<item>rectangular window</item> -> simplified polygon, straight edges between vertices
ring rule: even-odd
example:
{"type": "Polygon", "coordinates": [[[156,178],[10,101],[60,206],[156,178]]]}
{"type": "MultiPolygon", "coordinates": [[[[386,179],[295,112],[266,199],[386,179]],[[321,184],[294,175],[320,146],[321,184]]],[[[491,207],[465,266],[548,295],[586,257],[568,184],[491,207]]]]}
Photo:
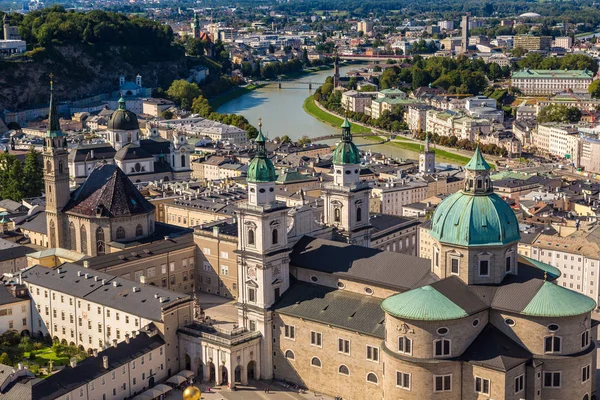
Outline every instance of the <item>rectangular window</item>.
{"type": "Polygon", "coordinates": [[[447,339],[440,339],[434,341],[434,355],[437,357],[450,356],[451,352],[451,341],[447,339]]]}
{"type": "Polygon", "coordinates": [[[210,255],[211,253],[211,252],[210,248],[205,248],[204,247],[203,252],[206,255],[210,255]]]}
{"type": "Polygon", "coordinates": [[[248,301],[251,302],[255,302],[256,300],[256,290],[253,288],[248,288],[248,301]]]}
{"type": "Polygon", "coordinates": [[[366,350],[366,356],[367,360],[377,362],[379,361],[379,348],[373,346],[367,345],[366,350]]]}
{"type": "Polygon", "coordinates": [[[349,355],[350,353],[350,341],[345,339],[339,338],[338,341],[338,352],[349,355]]]}
{"type": "Polygon", "coordinates": [[[521,375],[515,378],[515,394],[521,392],[523,389],[524,391],[524,375],[521,375]]]}
{"type": "Polygon", "coordinates": [[[295,340],[295,326],[285,325],[284,326],[284,336],[285,338],[295,340]]]}
{"type": "Polygon", "coordinates": [[[408,390],[410,390],[410,386],[411,376],[410,374],[397,371],[397,384],[396,382],[397,387],[408,390]]]}
{"type": "Polygon", "coordinates": [[[589,337],[589,331],[587,330],[583,332],[581,336],[581,347],[584,348],[588,347],[590,342],[589,337]]]}
{"type": "Polygon", "coordinates": [[[547,353],[557,353],[561,352],[561,338],[556,336],[548,336],[544,338],[544,352],[547,353]]]}
{"type": "Polygon", "coordinates": [[[221,268],[221,274],[224,275],[228,275],[228,266],[222,265],[221,268]]]}
{"type": "Polygon", "coordinates": [[[452,258],[451,261],[451,273],[454,274],[459,274],[459,259],[457,258],[452,258]]]}
{"type": "Polygon", "coordinates": [[[586,382],[590,379],[591,367],[592,366],[588,365],[582,368],[582,383],[586,382]]]}
{"type": "Polygon", "coordinates": [[[510,257],[506,257],[505,266],[505,268],[506,272],[510,272],[512,268],[512,258],[510,257]]]}
{"type": "Polygon", "coordinates": [[[228,259],[228,252],[224,251],[221,251],[221,258],[226,259],[228,259]]]}
{"type": "Polygon", "coordinates": [[[311,331],[311,345],[315,346],[322,347],[322,334],[319,332],[311,331]]]}
{"type": "Polygon", "coordinates": [[[543,386],[546,388],[560,388],[561,386],[561,372],[544,372],[544,377],[543,386]]]}
{"type": "Polygon", "coordinates": [[[490,381],[491,380],[483,378],[477,377],[475,379],[475,392],[489,395],[490,393],[490,381]]]}
{"type": "Polygon", "coordinates": [[[434,392],[442,392],[451,391],[452,381],[452,375],[450,374],[448,375],[434,375],[434,392]]]}
{"type": "Polygon", "coordinates": [[[161,274],[166,274],[167,272],[167,268],[166,264],[162,264],[161,267],[161,274]]]}
{"type": "Polygon", "coordinates": [[[169,270],[170,272],[174,272],[175,268],[175,262],[170,262],[169,265],[169,270]]]}
{"type": "Polygon", "coordinates": [[[479,263],[479,275],[482,276],[489,276],[489,261],[487,260],[480,260],[479,263]]]}
{"type": "Polygon", "coordinates": [[[401,353],[408,354],[412,354],[412,340],[406,337],[399,337],[398,344],[398,351],[401,353]]]}

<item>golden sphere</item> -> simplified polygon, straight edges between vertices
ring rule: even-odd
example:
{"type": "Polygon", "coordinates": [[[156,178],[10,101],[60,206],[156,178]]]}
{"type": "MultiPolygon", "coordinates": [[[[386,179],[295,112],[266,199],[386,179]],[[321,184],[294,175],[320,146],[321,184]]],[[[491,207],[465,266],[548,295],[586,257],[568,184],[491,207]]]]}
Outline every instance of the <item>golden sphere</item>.
{"type": "Polygon", "coordinates": [[[201,399],[201,393],[200,389],[195,386],[189,386],[184,390],[183,395],[183,400],[197,400],[201,399]]]}

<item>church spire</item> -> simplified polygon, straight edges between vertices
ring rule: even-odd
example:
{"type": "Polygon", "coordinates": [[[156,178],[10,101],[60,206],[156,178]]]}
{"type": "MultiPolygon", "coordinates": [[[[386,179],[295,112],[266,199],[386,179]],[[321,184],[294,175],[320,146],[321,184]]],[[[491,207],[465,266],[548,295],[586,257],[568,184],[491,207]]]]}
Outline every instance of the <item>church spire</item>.
{"type": "Polygon", "coordinates": [[[425,145],[425,152],[429,152],[430,150],[430,142],[428,133],[426,134],[425,145]]]}
{"type": "Polygon", "coordinates": [[[49,108],[48,125],[48,129],[46,137],[52,138],[64,136],[63,132],[62,132],[60,127],[58,111],[55,103],[53,97],[53,74],[50,74],[50,97],[49,108]]]}
{"type": "Polygon", "coordinates": [[[346,115],[344,120],[341,126],[342,130],[342,140],[345,142],[352,142],[351,125],[346,115]]]}
{"type": "Polygon", "coordinates": [[[126,110],[126,102],[123,96],[121,95],[120,99],[118,101],[118,109],[121,110],[126,110]]]}

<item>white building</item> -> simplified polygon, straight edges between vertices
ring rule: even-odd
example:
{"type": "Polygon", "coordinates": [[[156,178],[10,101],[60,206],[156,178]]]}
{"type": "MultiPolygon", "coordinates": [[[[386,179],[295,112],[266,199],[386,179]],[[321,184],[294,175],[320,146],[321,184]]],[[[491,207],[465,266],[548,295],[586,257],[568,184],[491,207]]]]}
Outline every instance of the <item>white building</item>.
{"type": "Polygon", "coordinates": [[[553,95],[569,89],[576,92],[587,92],[588,86],[592,83],[593,73],[587,70],[538,70],[524,69],[512,73],[511,81],[511,85],[519,90],[526,95],[553,95]]]}
{"type": "Polygon", "coordinates": [[[22,285],[13,284],[9,286],[0,286],[0,335],[9,330],[15,330],[20,333],[31,333],[30,306],[30,300],[27,294],[27,289],[22,285]]]}
{"type": "Polygon", "coordinates": [[[579,150],[580,144],[578,127],[576,125],[560,124],[539,124],[536,132],[533,132],[533,143],[539,152],[561,158],[569,158],[577,167],[579,164],[579,150]]]}
{"type": "Polygon", "coordinates": [[[451,31],[454,30],[454,21],[451,21],[446,20],[442,21],[439,21],[438,24],[441,30],[451,31]]]}
{"type": "Polygon", "coordinates": [[[26,42],[22,40],[0,40],[0,55],[3,56],[8,56],[8,55],[24,53],[26,50],[26,42]]]}
{"type": "Polygon", "coordinates": [[[372,103],[372,99],[377,93],[365,92],[358,92],[354,90],[350,90],[342,93],[341,104],[344,109],[348,111],[361,113],[365,113],[365,107],[369,107],[372,103]]]}
{"type": "Polygon", "coordinates": [[[567,50],[571,48],[573,44],[573,38],[568,36],[564,37],[556,37],[553,44],[553,47],[558,47],[562,48],[567,49],[567,50]]]}
{"type": "Polygon", "coordinates": [[[382,214],[387,214],[403,216],[403,206],[413,203],[420,202],[426,198],[428,189],[427,184],[423,182],[419,182],[407,179],[401,179],[401,180],[382,183],[378,183],[372,187],[372,195],[370,200],[371,210],[382,214]]]}
{"type": "Polygon", "coordinates": [[[472,141],[476,140],[479,133],[487,134],[491,132],[491,122],[485,119],[478,119],[462,115],[458,113],[447,110],[442,112],[435,110],[429,110],[426,114],[426,131],[432,134],[436,134],[443,136],[455,136],[460,139],[467,139],[472,141]]]}
{"type": "Polygon", "coordinates": [[[229,125],[223,124],[219,122],[200,117],[193,117],[182,119],[161,121],[151,126],[162,131],[173,129],[182,133],[188,136],[202,137],[207,136],[211,138],[214,142],[228,142],[237,145],[244,145],[249,143],[247,133],[245,130],[229,125]]]}

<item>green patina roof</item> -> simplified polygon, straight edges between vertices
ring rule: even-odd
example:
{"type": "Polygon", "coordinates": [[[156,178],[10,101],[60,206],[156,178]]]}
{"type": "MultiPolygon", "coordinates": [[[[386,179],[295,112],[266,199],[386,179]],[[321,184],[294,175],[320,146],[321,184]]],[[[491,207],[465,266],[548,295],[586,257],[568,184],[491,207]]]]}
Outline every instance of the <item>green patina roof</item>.
{"type": "Polygon", "coordinates": [[[267,158],[265,144],[266,140],[262,132],[262,129],[259,129],[259,133],[255,140],[257,147],[257,151],[256,155],[250,163],[248,167],[247,176],[247,181],[255,183],[262,182],[270,182],[275,181],[277,177],[276,175],[275,168],[271,160],[267,158]]]}
{"type": "Polygon", "coordinates": [[[351,164],[360,164],[360,153],[356,146],[352,141],[351,126],[346,116],[341,126],[342,130],[342,142],[339,143],[333,153],[332,161],[334,165],[351,164]]]}
{"type": "Polygon", "coordinates": [[[512,78],[524,78],[555,79],[592,79],[593,75],[591,71],[587,70],[543,70],[523,69],[523,70],[512,72],[512,78]]]}
{"type": "Polygon", "coordinates": [[[459,191],[442,201],[435,210],[432,221],[431,235],[440,242],[463,246],[493,246],[502,245],[519,240],[520,236],[517,219],[513,211],[507,203],[495,193],[488,193],[484,195],[471,194],[459,191]]]}
{"type": "Polygon", "coordinates": [[[387,313],[398,318],[413,320],[428,321],[438,321],[458,319],[468,316],[467,312],[438,291],[434,288],[428,285],[386,298],[381,304],[382,309],[387,313]]]}
{"type": "Polygon", "coordinates": [[[465,166],[465,169],[476,171],[481,171],[490,170],[491,168],[484,158],[478,146],[476,149],[474,154],[470,160],[465,166]]]}
{"type": "Polygon", "coordinates": [[[553,283],[546,281],[540,288],[536,294],[525,308],[521,312],[521,314],[533,316],[548,317],[565,317],[579,315],[587,313],[595,309],[596,303],[594,300],[586,296],[553,283]]]}
{"type": "Polygon", "coordinates": [[[521,257],[528,262],[538,268],[546,272],[556,278],[560,277],[561,273],[559,269],[548,264],[530,258],[525,256],[520,255],[520,258],[521,257]]]}

